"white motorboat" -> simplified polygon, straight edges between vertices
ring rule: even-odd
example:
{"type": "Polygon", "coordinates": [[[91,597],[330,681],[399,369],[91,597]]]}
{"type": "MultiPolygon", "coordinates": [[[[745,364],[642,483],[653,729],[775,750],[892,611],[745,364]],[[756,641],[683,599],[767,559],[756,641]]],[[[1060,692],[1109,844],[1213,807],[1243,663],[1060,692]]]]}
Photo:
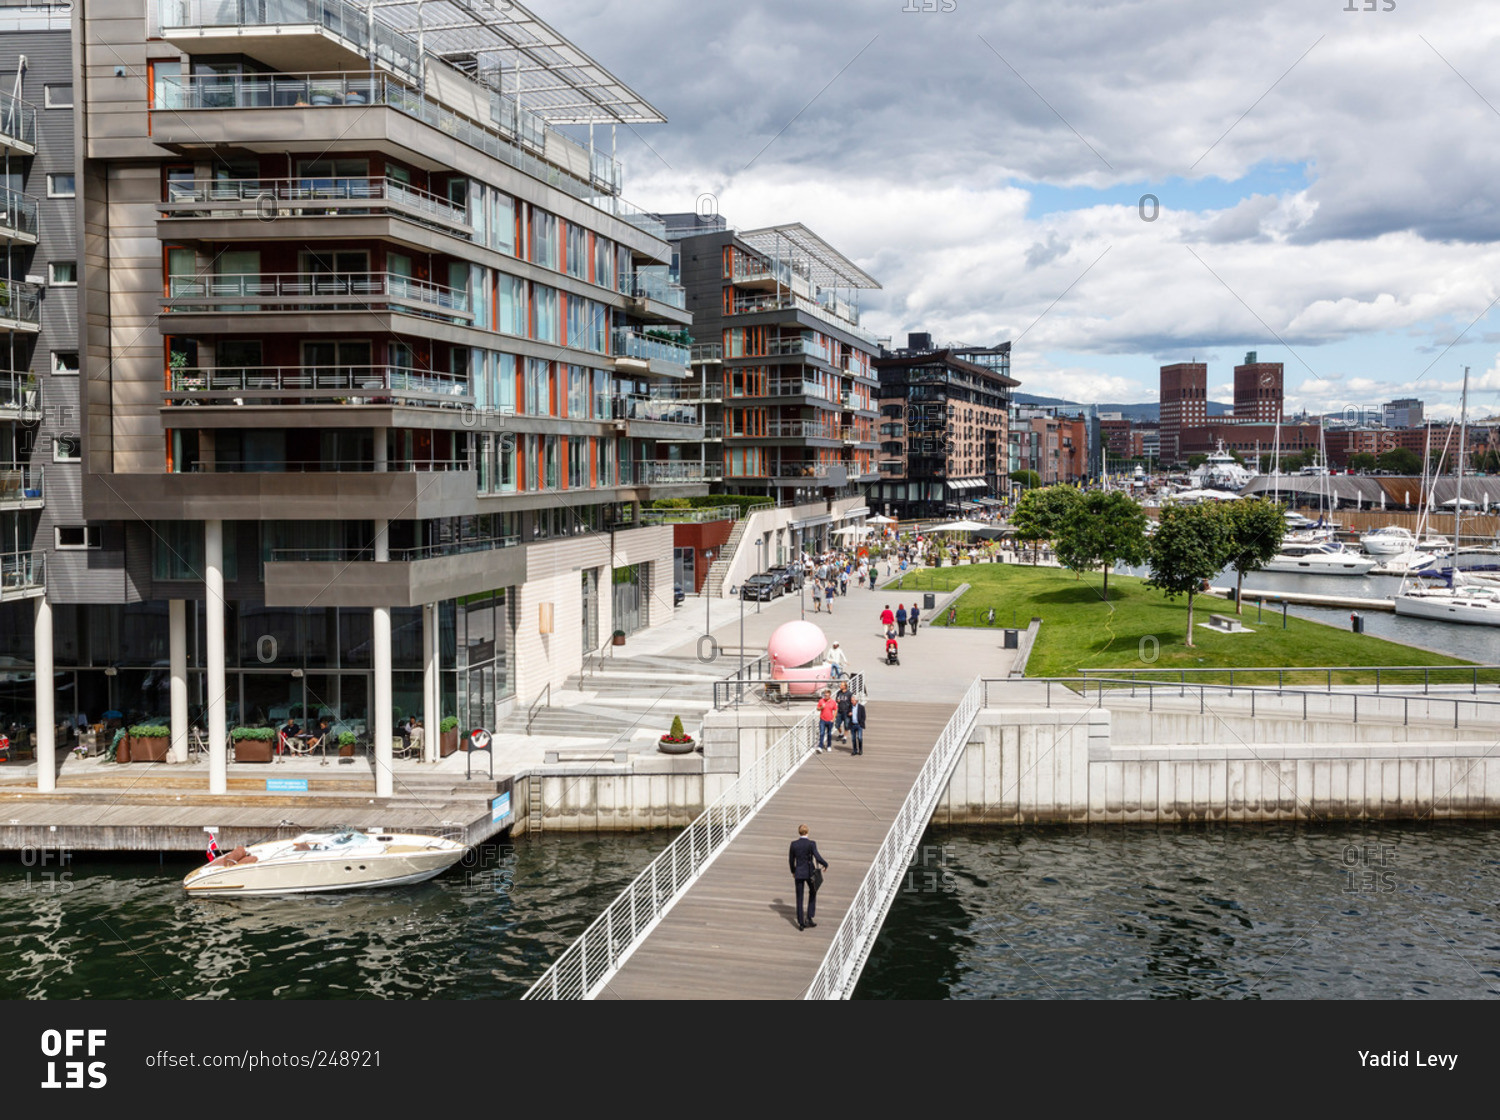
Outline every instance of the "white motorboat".
{"type": "Polygon", "coordinates": [[[1394,596],[1395,613],[1399,615],[1475,625],[1500,626],[1500,587],[1469,583],[1459,574],[1444,586],[1418,586],[1405,588],[1394,596]]]}
{"type": "Polygon", "coordinates": [[[1303,543],[1284,543],[1281,551],[1262,567],[1261,571],[1308,574],[1364,576],[1376,567],[1377,560],[1345,549],[1336,541],[1315,541],[1303,543]]]}
{"type": "Polygon", "coordinates": [[[1379,561],[1375,570],[1376,574],[1400,574],[1421,572],[1431,567],[1436,560],[1436,553],[1417,549],[1401,553],[1376,557],[1379,561]]]}
{"type": "Polygon", "coordinates": [[[1255,477],[1254,473],[1241,465],[1225,447],[1223,441],[1219,439],[1216,449],[1207,455],[1205,460],[1191,475],[1193,486],[1200,489],[1232,491],[1236,494],[1255,477]]]}
{"type": "Polygon", "coordinates": [[[431,879],[458,861],[467,850],[466,845],[440,837],[341,827],[308,831],[290,839],[274,840],[234,849],[186,875],[183,886],[190,895],[215,897],[318,892],[403,885],[431,879]]]}
{"type": "Polygon", "coordinates": [[[1360,545],[1366,553],[1376,556],[1392,556],[1416,550],[1418,537],[1410,530],[1398,525],[1388,525],[1365,532],[1360,538],[1360,545]]]}

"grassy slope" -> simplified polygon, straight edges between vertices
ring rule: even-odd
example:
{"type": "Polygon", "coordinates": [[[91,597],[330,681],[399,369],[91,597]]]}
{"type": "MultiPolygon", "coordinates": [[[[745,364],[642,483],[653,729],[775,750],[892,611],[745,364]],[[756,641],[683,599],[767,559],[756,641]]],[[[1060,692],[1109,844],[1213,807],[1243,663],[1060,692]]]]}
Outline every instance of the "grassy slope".
{"type": "MultiPolygon", "coordinates": [[[[1026,672],[1033,677],[1069,675],[1081,668],[1152,669],[1273,666],[1456,665],[1468,663],[1367,635],[1358,634],[1290,616],[1284,631],[1280,614],[1268,610],[1257,623],[1255,606],[1247,604],[1242,620],[1254,634],[1230,634],[1202,628],[1210,613],[1232,613],[1232,605],[1215,596],[1200,595],[1194,599],[1194,649],[1185,647],[1186,597],[1169,600],[1139,579],[1111,574],[1109,603],[1102,598],[1102,575],[1092,572],[1080,578],[1065,569],[1000,565],[964,565],[952,572],[953,582],[966,581],[972,586],[957,602],[957,625],[986,625],[985,613],[993,607],[996,627],[1025,626],[1034,615],[1044,620],[1026,672]]],[[[947,625],[945,611],[932,624],[947,625]]]]}

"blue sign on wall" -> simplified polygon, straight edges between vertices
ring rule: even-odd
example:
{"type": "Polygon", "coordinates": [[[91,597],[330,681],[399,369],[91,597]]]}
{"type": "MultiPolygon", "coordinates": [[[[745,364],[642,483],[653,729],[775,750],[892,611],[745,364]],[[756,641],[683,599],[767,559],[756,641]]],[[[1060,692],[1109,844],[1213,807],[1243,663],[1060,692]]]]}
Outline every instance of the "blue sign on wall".
{"type": "Polygon", "coordinates": [[[267,792],[306,792],[308,788],[308,779],[266,779],[266,788],[267,792]]]}
{"type": "Polygon", "coordinates": [[[492,803],[492,823],[497,823],[510,814],[511,796],[510,792],[505,792],[494,799],[492,803]]]}

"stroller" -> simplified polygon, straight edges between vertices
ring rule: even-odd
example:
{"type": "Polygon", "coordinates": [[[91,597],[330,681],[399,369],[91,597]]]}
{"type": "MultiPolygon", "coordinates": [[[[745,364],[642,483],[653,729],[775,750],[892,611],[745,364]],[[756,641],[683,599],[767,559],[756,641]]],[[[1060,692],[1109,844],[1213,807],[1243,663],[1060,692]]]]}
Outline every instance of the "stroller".
{"type": "Polygon", "coordinates": [[[899,653],[897,640],[893,635],[887,635],[885,650],[886,663],[890,665],[899,665],[899,653]]]}

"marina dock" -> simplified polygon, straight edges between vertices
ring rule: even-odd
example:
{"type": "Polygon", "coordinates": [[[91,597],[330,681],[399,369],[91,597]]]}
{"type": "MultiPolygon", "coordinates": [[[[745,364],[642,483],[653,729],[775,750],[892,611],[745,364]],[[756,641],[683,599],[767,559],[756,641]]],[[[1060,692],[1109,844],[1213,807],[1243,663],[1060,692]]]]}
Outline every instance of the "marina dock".
{"type": "MultiPolygon", "coordinates": [[[[1246,587],[1241,593],[1243,601],[1274,605],[1282,603],[1336,609],[1394,612],[1394,602],[1390,599],[1284,591],[1253,590],[1246,587]]],[[[1209,587],[1209,593],[1233,601],[1235,592],[1233,587],[1209,587]]]]}

